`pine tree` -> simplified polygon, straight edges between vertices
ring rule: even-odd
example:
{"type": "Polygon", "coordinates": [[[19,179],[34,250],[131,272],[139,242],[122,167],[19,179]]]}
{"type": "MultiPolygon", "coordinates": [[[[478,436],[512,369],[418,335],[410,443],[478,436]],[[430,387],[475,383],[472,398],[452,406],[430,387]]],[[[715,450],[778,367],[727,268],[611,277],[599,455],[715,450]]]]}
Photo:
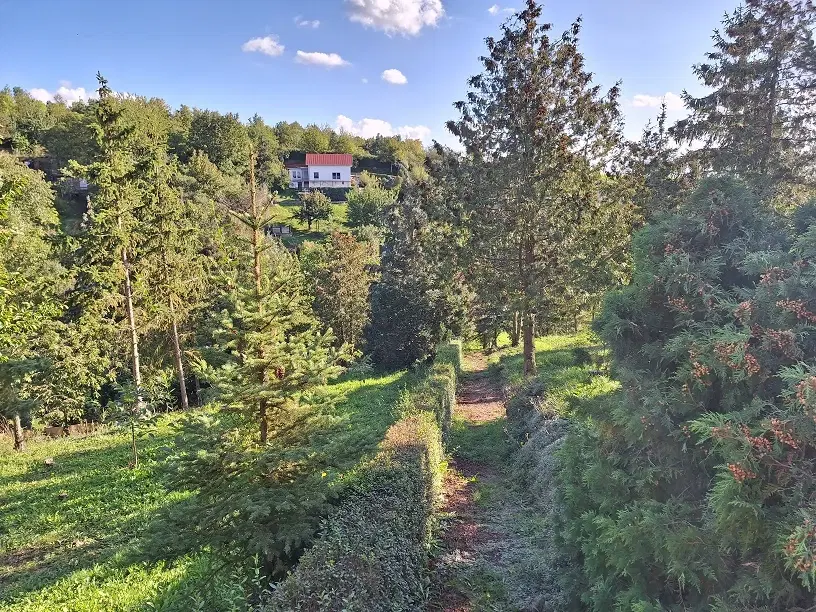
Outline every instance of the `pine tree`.
{"type": "Polygon", "coordinates": [[[551,24],[540,24],[541,8],[534,0],[528,0],[526,9],[502,26],[502,39],[487,38],[488,56],[481,59],[485,71],[471,78],[468,99],[456,104],[462,118],[447,123],[450,130],[458,137],[473,160],[474,197],[469,199],[473,251],[485,254],[478,267],[496,266],[512,281],[512,309],[523,314],[524,373],[535,372],[534,329],[537,306],[558,295],[560,283],[551,273],[565,268],[560,261],[570,242],[578,239],[577,231],[583,212],[596,195],[599,174],[619,140],[618,86],[603,94],[584,67],[584,60],[578,49],[580,20],[560,37],[550,38],[551,24]],[[495,241],[504,242],[496,251],[495,241]]]}
{"type": "Polygon", "coordinates": [[[816,49],[812,32],[816,23],[816,9],[810,0],[747,0],[745,4],[723,19],[722,29],[714,32],[715,50],[707,54],[707,62],[695,66],[694,71],[702,83],[713,91],[697,99],[684,91],[683,98],[692,115],[672,128],[678,137],[688,142],[703,140],[708,166],[715,172],[731,171],[746,180],[762,198],[772,198],[780,186],[803,185],[813,186],[816,103],[816,49]]]}

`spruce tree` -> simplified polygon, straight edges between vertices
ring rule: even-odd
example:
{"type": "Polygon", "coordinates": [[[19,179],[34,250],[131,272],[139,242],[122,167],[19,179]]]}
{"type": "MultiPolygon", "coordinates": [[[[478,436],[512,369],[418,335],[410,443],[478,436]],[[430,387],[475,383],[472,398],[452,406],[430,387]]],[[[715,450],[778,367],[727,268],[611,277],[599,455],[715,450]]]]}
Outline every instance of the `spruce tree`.
{"type": "Polygon", "coordinates": [[[56,259],[53,244],[58,231],[58,222],[53,193],[40,173],[27,168],[10,155],[0,153],[0,415],[11,420],[15,450],[24,451],[23,423],[30,420],[31,412],[40,405],[41,396],[37,386],[44,383],[44,351],[49,330],[57,324],[62,312],[61,293],[66,287],[66,274],[56,259]]]}
{"type": "Polygon", "coordinates": [[[235,266],[225,270],[227,293],[221,298],[222,310],[213,313],[208,326],[212,333],[210,346],[201,349],[202,358],[195,362],[196,374],[209,384],[215,411],[188,415],[177,442],[178,452],[174,460],[176,482],[185,489],[193,488],[199,491],[194,506],[180,518],[186,542],[199,541],[224,554],[247,560],[257,554],[268,572],[276,572],[286,567],[304,544],[310,540],[327,508],[329,492],[324,478],[331,459],[315,449],[327,437],[334,420],[327,410],[332,400],[322,389],[328,379],[340,372],[336,364],[341,355],[332,347],[332,334],[322,332],[313,312],[297,258],[263,233],[275,201],[254,181],[254,156],[250,154],[248,195],[230,206],[243,249],[237,252],[235,266]]]}
{"type": "Polygon", "coordinates": [[[476,197],[468,200],[473,251],[485,253],[477,267],[498,266],[512,283],[512,307],[523,315],[524,374],[535,373],[534,329],[537,305],[555,298],[560,291],[560,281],[552,274],[565,268],[560,260],[572,241],[579,239],[577,229],[588,203],[596,197],[597,181],[620,137],[617,85],[604,94],[585,68],[583,56],[578,51],[580,20],[559,37],[551,37],[552,25],[540,23],[542,9],[534,0],[528,0],[526,8],[502,26],[502,39],[487,38],[488,56],[481,58],[484,72],[469,79],[470,91],[466,100],[456,103],[461,119],[448,122],[449,129],[458,137],[473,160],[476,197]],[[504,242],[498,253],[503,260],[496,260],[495,241],[504,242]]]}
{"type": "Polygon", "coordinates": [[[98,73],[99,100],[95,108],[95,126],[98,154],[92,163],[84,166],[72,161],[70,168],[71,173],[86,178],[93,187],[93,194],[89,198],[85,227],[79,238],[77,278],[72,297],[72,316],[81,318],[86,322],[83,326],[98,342],[107,344],[108,370],[115,370],[120,358],[119,329],[124,318],[127,332],[127,352],[133,383],[138,390],[142,388],[139,342],[141,333],[138,323],[134,298],[134,269],[139,239],[138,210],[143,204],[139,180],[139,169],[133,149],[135,127],[104,78],[98,73]]]}
{"type": "Polygon", "coordinates": [[[814,186],[814,144],[816,140],[816,49],[812,32],[816,24],[816,9],[810,0],[747,0],[744,5],[724,17],[721,29],[714,32],[714,50],[707,54],[707,61],[694,67],[695,75],[712,92],[697,98],[684,91],[683,98],[692,115],[672,128],[677,136],[686,142],[703,141],[707,165],[715,172],[731,171],[746,180],[760,197],[772,198],[781,186],[814,186]]]}

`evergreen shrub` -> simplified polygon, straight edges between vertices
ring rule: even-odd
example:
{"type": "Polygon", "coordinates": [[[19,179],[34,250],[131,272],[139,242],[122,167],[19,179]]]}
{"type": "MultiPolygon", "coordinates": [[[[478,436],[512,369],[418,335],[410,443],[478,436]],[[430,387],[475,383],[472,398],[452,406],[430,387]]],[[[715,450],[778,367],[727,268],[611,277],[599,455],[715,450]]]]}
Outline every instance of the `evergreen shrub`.
{"type": "Polygon", "coordinates": [[[619,394],[583,407],[583,423],[573,429],[561,449],[560,491],[565,507],[562,522],[563,548],[582,570],[566,577],[577,597],[591,610],[805,610],[814,603],[816,529],[816,223],[802,222],[799,227],[758,202],[742,184],[726,176],[705,180],[679,211],[659,216],[634,237],[634,276],[631,285],[609,296],[596,328],[612,350],[614,374],[623,384],[619,394]]]}

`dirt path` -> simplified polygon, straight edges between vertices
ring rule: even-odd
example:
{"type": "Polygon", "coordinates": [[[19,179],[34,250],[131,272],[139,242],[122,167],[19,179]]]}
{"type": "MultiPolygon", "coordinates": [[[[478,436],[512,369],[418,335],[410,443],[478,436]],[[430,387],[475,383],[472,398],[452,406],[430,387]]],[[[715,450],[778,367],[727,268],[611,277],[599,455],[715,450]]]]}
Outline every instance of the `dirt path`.
{"type": "Polygon", "coordinates": [[[500,609],[496,591],[495,578],[485,568],[493,568],[500,559],[504,536],[495,521],[495,509],[490,498],[504,487],[503,465],[507,454],[507,445],[504,434],[505,411],[503,398],[497,381],[488,374],[486,360],[481,353],[466,356],[465,370],[458,393],[451,443],[453,455],[444,479],[444,501],[441,509],[442,531],[440,550],[433,563],[433,582],[428,610],[435,612],[465,612],[500,609]]]}

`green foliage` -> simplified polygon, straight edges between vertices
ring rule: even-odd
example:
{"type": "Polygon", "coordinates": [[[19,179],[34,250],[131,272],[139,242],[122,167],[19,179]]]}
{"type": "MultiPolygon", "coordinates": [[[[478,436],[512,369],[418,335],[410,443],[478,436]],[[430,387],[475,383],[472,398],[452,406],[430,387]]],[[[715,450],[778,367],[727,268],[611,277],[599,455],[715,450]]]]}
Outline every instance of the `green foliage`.
{"type": "Polygon", "coordinates": [[[192,114],[186,146],[188,155],[195,151],[203,151],[213,163],[225,173],[236,175],[245,171],[247,162],[246,154],[249,137],[247,129],[235,114],[221,114],[215,111],[210,111],[195,109],[192,114]]]}
{"type": "Polygon", "coordinates": [[[59,341],[51,334],[58,326],[57,320],[61,314],[60,293],[66,289],[66,271],[57,263],[53,243],[57,230],[57,216],[52,192],[39,173],[29,169],[8,154],[0,153],[0,416],[14,420],[15,447],[22,451],[23,444],[19,423],[30,421],[31,411],[39,405],[43,387],[50,386],[43,357],[59,341]]]}
{"type": "Polygon", "coordinates": [[[816,49],[813,32],[816,21],[816,8],[810,2],[779,0],[749,0],[723,18],[721,27],[713,34],[714,50],[707,54],[707,61],[694,67],[695,74],[708,91],[698,99],[685,92],[684,101],[692,114],[672,129],[683,141],[704,140],[706,145],[697,155],[715,172],[732,172],[746,180],[754,192],[766,199],[790,196],[792,186],[813,185],[814,152],[804,144],[814,138],[814,93],[809,84],[816,75],[816,49]]]}
{"type": "Polygon", "coordinates": [[[813,600],[808,528],[813,519],[814,471],[812,440],[816,440],[809,388],[812,373],[798,364],[814,360],[812,304],[816,298],[810,264],[813,229],[796,236],[743,185],[727,177],[706,180],[677,213],[661,215],[635,238],[635,271],[632,285],[609,297],[597,327],[610,346],[623,391],[613,400],[583,408],[578,414],[592,418],[574,432],[564,446],[565,549],[583,569],[575,590],[592,609],[643,607],[675,610],[716,606],[722,610],[785,609],[806,605],[813,600]]]}
{"type": "Polygon", "coordinates": [[[300,137],[299,146],[302,151],[313,153],[323,153],[329,151],[330,141],[330,136],[326,132],[316,125],[308,125],[300,137]]]}
{"type": "Polygon", "coordinates": [[[296,218],[306,223],[310,231],[314,221],[327,220],[331,218],[331,199],[325,194],[318,190],[312,190],[298,194],[301,204],[300,208],[296,214],[296,218]]]}
{"type": "Polygon", "coordinates": [[[367,350],[376,363],[389,367],[404,367],[432,358],[438,345],[447,332],[457,337],[463,333],[468,289],[464,284],[456,255],[458,236],[452,224],[439,213],[439,207],[443,206],[437,186],[432,178],[405,186],[402,199],[390,208],[386,217],[387,236],[382,249],[381,277],[371,290],[371,322],[366,331],[367,350]]]}
{"type": "Polygon", "coordinates": [[[365,186],[352,189],[347,193],[348,211],[348,225],[352,227],[371,226],[382,226],[384,211],[395,202],[398,189],[391,190],[382,188],[377,181],[370,181],[365,186]]]}
{"type": "Polygon", "coordinates": [[[588,300],[616,274],[607,268],[609,260],[626,253],[630,208],[606,175],[606,166],[614,161],[621,139],[617,84],[604,93],[592,80],[579,49],[580,18],[561,36],[550,36],[551,24],[541,23],[542,7],[533,0],[528,0],[526,8],[502,25],[500,38],[486,38],[487,54],[481,58],[483,72],[470,79],[467,99],[455,103],[460,118],[446,124],[466,149],[466,156],[440,155],[441,172],[452,177],[447,181],[460,187],[453,200],[468,232],[463,258],[476,283],[481,303],[480,331],[492,336],[511,317],[520,317],[527,360],[526,374],[535,372],[533,340],[536,317],[544,324],[588,300]],[[599,245],[610,250],[594,262],[599,245]],[[518,185],[518,176],[524,177],[523,189],[518,185]]]}
{"type": "Polygon", "coordinates": [[[347,610],[351,611],[388,610],[417,610],[425,602],[427,554],[431,535],[431,516],[440,492],[443,431],[449,427],[450,411],[438,409],[450,402],[456,386],[454,367],[451,363],[437,363],[427,378],[410,391],[407,402],[401,402],[407,414],[389,430],[378,454],[349,475],[342,502],[324,523],[321,538],[301,559],[295,571],[280,584],[263,610],[347,610]]]}
{"type": "Polygon", "coordinates": [[[371,271],[377,262],[378,254],[371,243],[359,242],[349,234],[334,232],[326,246],[317,250],[311,260],[302,254],[301,259],[310,278],[314,296],[314,311],[325,327],[331,329],[338,346],[347,345],[352,352],[359,347],[365,326],[369,319],[369,291],[375,275],[371,271]]]}

